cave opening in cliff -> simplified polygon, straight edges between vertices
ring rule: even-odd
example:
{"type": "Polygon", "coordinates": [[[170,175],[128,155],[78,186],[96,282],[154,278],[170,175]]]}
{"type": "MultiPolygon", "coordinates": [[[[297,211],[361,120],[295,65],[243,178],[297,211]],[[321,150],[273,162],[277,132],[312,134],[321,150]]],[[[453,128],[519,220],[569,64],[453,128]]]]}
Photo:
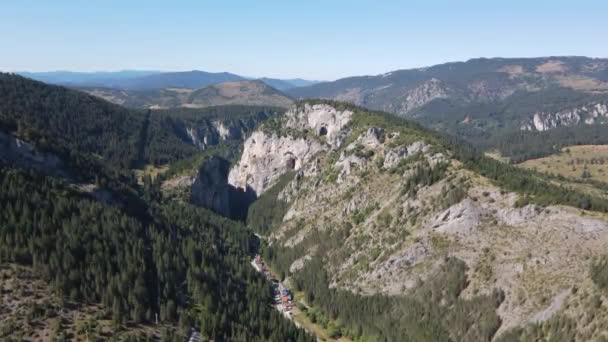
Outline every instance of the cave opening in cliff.
{"type": "Polygon", "coordinates": [[[328,131],[327,133],[327,128],[325,127],[321,127],[319,131],[319,136],[323,136],[327,135],[328,131]]]}
{"type": "Polygon", "coordinates": [[[287,168],[291,170],[294,170],[295,168],[296,162],[295,158],[289,158],[286,163],[287,168]]]}

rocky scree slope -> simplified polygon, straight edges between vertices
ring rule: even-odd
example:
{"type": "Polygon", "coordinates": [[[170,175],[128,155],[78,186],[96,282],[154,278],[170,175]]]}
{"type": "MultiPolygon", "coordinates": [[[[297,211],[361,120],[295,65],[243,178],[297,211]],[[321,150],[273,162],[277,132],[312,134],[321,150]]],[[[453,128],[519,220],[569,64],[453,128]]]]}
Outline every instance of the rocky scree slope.
{"type": "MultiPolygon", "coordinates": [[[[252,226],[268,234],[269,243],[275,251],[276,265],[295,283],[307,264],[321,265],[328,278],[330,288],[347,291],[359,296],[385,295],[398,296],[414,295],[444,267],[446,260],[457,259],[466,265],[466,285],[458,296],[463,301],[478,301],[499,291],[504,295],[494,310],[500,319],[485,332],[490,339],[522,332],[517,327],[538,327],[572,319],[576,340],[603,337],[602,320],[608,319],[608,306],[602,301],[590,311],[588,302],[605,296],[590,278],[590,261],[601,255],[608,245],[608,216],[563,205],[541,206],[522,202],[519,194],[505,190],[488,179],[464,166],[436,136],[411,123],[337,103],[297,103],[283,116],[266,123],[246,140],[242,156],[230,171],[229,183],[235,187],[253,190],[260,200],[252,205],[248,219],[252,226]],[[259,221],[260,213],[271,208],[277,217],[272,221],[259,221]],[[270,203],[270,208],[257,207],[258,203],[270,203]]],[[[452,338],[464,338],[451,330],[452,338]]],[[[453,308],[444,307],[446,314],[453,308]]]]}

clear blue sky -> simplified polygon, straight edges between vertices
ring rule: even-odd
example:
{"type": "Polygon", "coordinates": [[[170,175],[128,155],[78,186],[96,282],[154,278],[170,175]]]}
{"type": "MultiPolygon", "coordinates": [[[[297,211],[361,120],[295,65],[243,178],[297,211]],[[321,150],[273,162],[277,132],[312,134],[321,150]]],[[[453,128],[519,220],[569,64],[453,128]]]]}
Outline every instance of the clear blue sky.
{"type": "Polygon", "coordinates": [[[216,0],[212,1],[100,0],[17,0],[0,2],[0,71],[44,71],[57,70],[90,71],[131,69],[228,71],[248,76],[293,77],[328,80],[351,75],[377,74],[397,69],[417,67],[478,57],[517,56],[576,55],[608,57],[608,1],[594,0],[563,1],[559,0],[477,0],[377,1],[341,0],[216,0]]]}

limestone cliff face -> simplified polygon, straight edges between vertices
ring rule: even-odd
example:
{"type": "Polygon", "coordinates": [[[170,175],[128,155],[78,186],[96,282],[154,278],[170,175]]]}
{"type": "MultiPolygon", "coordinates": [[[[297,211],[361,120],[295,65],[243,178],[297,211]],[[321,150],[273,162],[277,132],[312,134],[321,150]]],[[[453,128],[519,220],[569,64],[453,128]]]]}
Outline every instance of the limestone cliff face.
{"type": "Polygon", "coordinates": [[[239,162],[230,172],[228,179],[228,183],[235,187],[242,189],[251,188],[258,197],[265,191],[284,173],[291,170],[298,170],[318,152],[328,148],[317,141],[311,139],[287,137],[280,137],[275,134],[270,134],[259,131],[253,133],[245,142],[243,153],[239,162]]]}
{"type": "Polygon", "coordinates": [[[32,168],[43,173],[55,176],[63,177],[67,177],[68,173],[62,160],[55,154],[38,151],[33,145],[7,133],[0,132],[0,163],[12,164],[24,168],[32,168]]]}
{"type": "Polygon", "coordinates": [[[292,107],[292,109],[286,113],[286,119],[285,127],[303,130],[310,129],[318,136],[324,136],[328,144],[334,148],[339,147],[346,133],[342,131],[348,124],[351,120],[353,114],[351,110],[339,111],[329,105],[323,104],[310,105],[309,103],[301,107],[297,106],[292,107]]]}
{"type": "Polygon", "coordinates": [[[593,104],[567,109],[555,112],[536,112],[531,119],[523,123],[521,127],[522,130],[529,130],[544,131],[555,128],[560,127],[577,125],[582,123],[589,124],[599,123],[608,116],[608,105],[605,103],[595,103],[593,104]]]}
{"type": "Polygon", "coordinates": [[[408,91],[402,96],[398,98],[396,102],[392,103],[388,106],[385,109],[405,116],[413,110],[422,106],[436,99],[448,98],[451,95],[449,90],[443,82],[435,78],[431,78],[430,80],[423,82],[419,85],[408,91]]]}
{"type": "Polygon", "coordinates": [[[230,198],[229,189],[226,185],[226,176],[229,166],[228,162],[216,157],[213,157],[205,163],[199,170],[191,189],[191,198],[193,203],[209,208],[223,215],[230,216],[230,198]]]}
{"type": "Polygon", "coordinates": [[[237,219],[244,218],[248,205],[254,198],[251,192],[246,190],[238,189],[228,184],[227,179],[230,165],[228,161],[218,157],[212,157],[203,164],[198,173],[191,188],[191,199],[192,203],[208,208],[225,216],[237,219]]]}
{"type": "Polygon", "coordinates": [[[351,119],[353,113],[348,110],[340,111],[328,105],[323,104],[311,105],[307,104],[303,106],[295,106],[290,109],[281,120],[283,128],[301,132],[308,131],[312,135],[280,135],[281,132],[255,131],[245,142],[243,152],[240,160],[231,170],[228,179],[229,184],[242,189],[251,188],[258,197],[270,187],[284,173],[291,170],[299,170],[320,151],[324,151],[339,147],[344,139],[347,126],[351,119]]]}
{"type": "Polygon", "coordinates": [[[239,119],[217,120],[200,120],[196,123],[188,123],[181,121],[176,123],[176,129],[181,132],[182,137],[199,149],[204,150],[211,146],[217,145],[223,142],[236,142],[241,140],[258,126],[258,124],[268,118],[269,114],[261,112],[254,116],[239,119]]]}

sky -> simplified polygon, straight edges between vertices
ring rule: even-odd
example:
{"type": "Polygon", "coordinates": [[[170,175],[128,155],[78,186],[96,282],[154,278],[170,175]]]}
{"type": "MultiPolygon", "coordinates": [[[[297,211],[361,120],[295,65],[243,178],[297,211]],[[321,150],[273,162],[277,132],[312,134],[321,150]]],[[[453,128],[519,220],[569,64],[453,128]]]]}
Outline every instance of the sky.
{"type": "Polygon", "coordinates": [[[479,57],[529,57],[555,55],[583,55],[593,57],[608,57],[608,19],[608,0],[551,1],[537,0],[443,0],[410,1],[316,0],[174,0],[170,1],[144,0],[17,0],[0,2],[0,71],[92,71],[147,70],[176,71],[199,70],[216,72],[227,71],[246,76],[328,80],[357,75],[375,75],[393,70],[419,67],[479,57]]]}

